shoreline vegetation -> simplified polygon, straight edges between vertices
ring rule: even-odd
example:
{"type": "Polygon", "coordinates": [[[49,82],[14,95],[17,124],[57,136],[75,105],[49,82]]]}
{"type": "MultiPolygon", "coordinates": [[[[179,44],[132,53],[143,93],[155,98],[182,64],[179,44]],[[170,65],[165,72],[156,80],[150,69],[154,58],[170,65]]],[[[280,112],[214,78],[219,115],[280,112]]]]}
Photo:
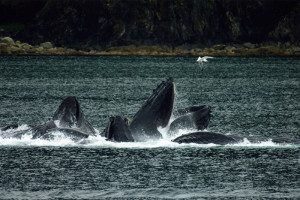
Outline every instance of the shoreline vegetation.
{"type": "Polygon", "coordinates": [[[266,56],[300,56],[300,46],[293,45],[288,42],[283,44],[279,42],[278,43],[264,44],[254,44],[249,42],[241,44],[218,44],[205,48],[199,48],[189,47],[184,45],[175,47],[164,45],[147,46],[143,45],[136,46],[135,45],[108,47],[103,47],[96,50],[92,49],[86,50],[81,50],[63,47],[56,47],[50,42],[44,42],[39,45],[33,45],[16,41],[10,37],[2,37],[0,40],[0,55],[128,55],[135,56],[133,55],[158,56],[189,56],[187,55],[196,56],[266,56]]]}

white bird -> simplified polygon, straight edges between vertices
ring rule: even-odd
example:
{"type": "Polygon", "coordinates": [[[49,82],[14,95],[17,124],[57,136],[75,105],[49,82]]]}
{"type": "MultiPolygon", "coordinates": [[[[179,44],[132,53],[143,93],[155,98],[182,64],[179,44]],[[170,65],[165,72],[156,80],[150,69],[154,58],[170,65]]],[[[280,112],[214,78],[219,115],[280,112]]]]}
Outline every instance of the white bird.
{"type": "Polygon", "coordinates": [[[197,60],[198,64],[199,63],[201,70],[202,72],[204,68],[203,63],[204,62],[208,62],[207,59],[210,58],[214,58],[209,56],[205,56],[201,58],[200,56],[197,60]]]}

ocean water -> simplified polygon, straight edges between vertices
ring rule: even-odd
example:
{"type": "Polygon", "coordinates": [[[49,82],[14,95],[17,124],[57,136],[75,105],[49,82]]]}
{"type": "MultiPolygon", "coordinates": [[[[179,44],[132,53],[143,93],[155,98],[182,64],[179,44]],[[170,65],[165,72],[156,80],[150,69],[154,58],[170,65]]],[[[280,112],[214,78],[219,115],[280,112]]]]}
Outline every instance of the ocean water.
{"type": "MultiPolygon", "coordinates": [[[[19,131],[31,125],[43,123],[51,116],[64,98],[68,96],[76,96],[85,114],[93,126],[101,133],[112,115],[119,115],[131,119],[158,84],[168,77],[173,77],[176,88],[175,108],[184,108],[189,106],[206,104],[212,107],[212,118],[207,130],[230,135],[251,136],[270,138],[281,137],[300,139],[300,58],[294,57],[217,57],[206,62],[204,71],[200,71],[195,57],[99,56],[0,56],[0,127],[10,124],[19,124],[19,131]]],[[[163,140],[152,142],[130,143],[112,143],[99,136],[90,138],[88,143],[78,144],[64,137],[59,137],[52,141],[42,140],[32,140],[27,135],[21,139],[5,139],[0,137],[0,199],[300,199],[300,145],[279,145],[271,142],[257,143],[244,142],[239,144],[222,146],[211,144],[206,145],[188,144],[174,144],[162,129],[163,140]]]]}

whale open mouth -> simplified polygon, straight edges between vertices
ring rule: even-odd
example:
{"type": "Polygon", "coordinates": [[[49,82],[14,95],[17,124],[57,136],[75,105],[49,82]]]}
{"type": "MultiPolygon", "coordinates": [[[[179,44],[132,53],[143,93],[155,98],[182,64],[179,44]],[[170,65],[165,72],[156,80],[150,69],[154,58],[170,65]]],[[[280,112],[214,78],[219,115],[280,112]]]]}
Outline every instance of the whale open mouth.
{"type": "Polygon", "coordinates": [[[79,104],[76,98],[77,97],[71,96],[63,100],[63,101],[55,112],[53,116],[53,120],[59,120],[60,122],[60,126],[65,127],[71,127],[75,125],[80,117],[80,109],[79,104]]]}
{"type": "Polygon", "coordinates": [[[142,107],[133,118],[133,122],[138,117],[142,115],[146,115],[148,119],[154,120],[154,124],[158,127],[159,126],[163,127],[167,126],[168,123],[173,111],[174,100],[175,96],[175,89],[173,81],[173,78],[168,78],[167,80],[158,85],[156,89],[153,90],[153,92],[147,100],[142,107]]]}
{"type": "Polygon", "coordinates": [[[58,127],[61,128],[68,128],[79,129],[79,130],[87,133],[90,135],[95,135],[95,130],[86,118],[83,112],[80,107],[80,105],[76,97],[74,96],[70,96],[66,98],[65,98],[55,112],[52,119],[54,121],[59,121],[58,127]]]}
{"type": "Polygon", "coordinates": [[[153,92],[147,100],[139,110],[134,116],[132,121],[130,125],[131,130],[135,138],[137,138],[141,136],[145,137],[149,139],[158,139],[162,137],[162,136],[157,129],[159,126],[163,128],[167,126],[171,117],[173,110],[174,101],[175,93],[175,89],[173,81],[173,78],[169,78],[158,85],[156,89],[153,90],[153,92]]]}
{"type": "Polygon", "coordinates": [[[157,126],[159,126],[163,128],[167,126],[171,117],[173,110],[175,94],[174,83],[172,82],[173,83],[168,83],[168,85],[166,85],[166,87],[157,98],[160,99],[164,99],[157,102],[158,103],[157,118],[157,126]]]}

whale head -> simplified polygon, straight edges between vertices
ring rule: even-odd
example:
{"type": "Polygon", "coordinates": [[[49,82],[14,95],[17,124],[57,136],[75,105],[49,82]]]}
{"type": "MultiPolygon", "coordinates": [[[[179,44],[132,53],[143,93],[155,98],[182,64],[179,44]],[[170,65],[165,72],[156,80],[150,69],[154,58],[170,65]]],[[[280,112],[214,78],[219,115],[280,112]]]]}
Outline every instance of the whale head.
{"type": "Polygon", "coordinates": [[[65,98],[55,112],[52,119],[54,121],[58,121],[58,126],[62,128],[76,128],[90,135],[95,135],[95,131],[84,115],[82,110],[76,97],[74,96],[70,96],[66,98],[65,98]]]}
{"type": "Polygon", "coordinates": [[[119,116],[112,116],[114,117],[110,117],[110,121],[108,125],[101,134],[101,136],[106,138],[109,140],[119,142],[134,142],[134,140],[131,134],[129,127],[129,121],[127,118],[123,119],[119,116]]]}
{"type": "Polygon", "coordinates": [[[71,127],[75,125],[76,125],[83,115],[78,101],[76,97],[74,96],[69,96],[63,100],[55,112],[52,119],[55,121],[59,120],[59,125],[63,127],[71,127]]]}
{"type": "Polygon", "coordinates": [[[194,106],[183,109],[180,109],[174,112],[173,115],[176,119],[170,123],[170,128],[169,126],[168,134],[173,135],[177,134],[179,130],[187,130],[191,129],[196,130],[204,130],[208,125],[210,121],[211,115],[211,107],[207,105],[204,105],[200,106],[194,106]]]}
{"type": "Polygon", "coordinates": [[[172,114],[174,102],[175,92],[174,87],[173,78],[169,78],[158,85],[156,89],[155,88],[150,96],[139,110],[134,116],[132,121],[130,125],[131,130],[134,136],[134,138],[138,137],[142,135],[146,136],[146,138],[151,139],[157,139],[161,138],[161,134],[157,131],[157,127],[166,127],[169,121],[172,114]]]}

